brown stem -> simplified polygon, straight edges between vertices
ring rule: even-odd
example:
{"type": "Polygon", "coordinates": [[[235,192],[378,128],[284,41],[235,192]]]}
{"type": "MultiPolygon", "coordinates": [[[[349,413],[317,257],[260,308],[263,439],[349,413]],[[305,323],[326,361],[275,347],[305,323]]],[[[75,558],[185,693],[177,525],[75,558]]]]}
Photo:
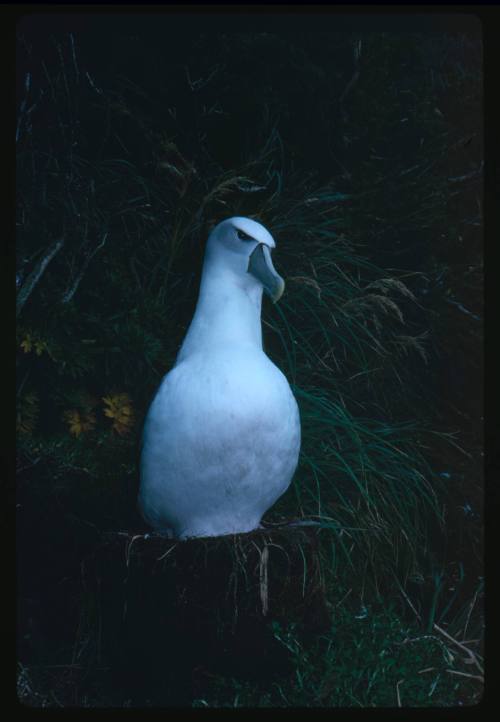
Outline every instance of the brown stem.
{"type": "Polygon", "coordinates": [[[67,289],[62,298],[62,303],[66,303],[70,302],[76,292],[81,281],[92,259],[99,249],[103,247],[107,238],[107,232],[103,238],[101,242],[88,256],[85,260],[81,269],[80,272],[71,286],[67,289]]]}
{"type": "Polygon", "coordinates": [[[16,303],[16,318],[20,314],[26,302],[42,276],[50,262],[63,246],[66,241],[62,238],[56,241],[52,244],[47,252],[41,259],[21,287],[18,293],[16,303]]]}

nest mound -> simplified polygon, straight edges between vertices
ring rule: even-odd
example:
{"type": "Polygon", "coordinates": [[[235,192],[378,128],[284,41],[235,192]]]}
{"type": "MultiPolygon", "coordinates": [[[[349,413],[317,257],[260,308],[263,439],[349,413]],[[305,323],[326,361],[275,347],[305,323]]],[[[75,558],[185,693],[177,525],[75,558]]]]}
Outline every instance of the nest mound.
{"type": "Polygon", "coordinates": [[[274,635],[275,626],[295,621],[310,632],[328,628],[329,619],[319,556],[318,529],[313,527],[285,525],[238,535],[176,541],[153,534],[107,533],[81,566],[87,624],[96,632],[97,655],[128,690],[139,689],[150,695],[156,690],[170,688],[180,704],[195,692],[197,678],[217,674],[258,678],[284,674],[291,669],[288,650],[274,635]]]}

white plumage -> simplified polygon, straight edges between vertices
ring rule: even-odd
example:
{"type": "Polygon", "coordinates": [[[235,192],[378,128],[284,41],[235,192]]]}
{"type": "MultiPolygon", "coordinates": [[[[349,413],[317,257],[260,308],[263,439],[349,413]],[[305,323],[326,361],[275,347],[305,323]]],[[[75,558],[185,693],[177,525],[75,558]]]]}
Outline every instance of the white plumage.
{"type": "Polygon", "coordinates": [[[270,250],[276,246],[273,238],[263,226],[247,218],[234,217],[219,224],[208,237],[197,308],[173,368],[164,378],[147,414],[143,435],[139,506],[146,521],[158,531],[180,538],[219,535],[251,531],[257,527],[263,514],[287,489],[297,465],[300,443],[300,423],[297,404],[285,377],[262,350],[261,307],[263,288],[276,301],[283,291],[284,283],[273,267],[270,250]]]}

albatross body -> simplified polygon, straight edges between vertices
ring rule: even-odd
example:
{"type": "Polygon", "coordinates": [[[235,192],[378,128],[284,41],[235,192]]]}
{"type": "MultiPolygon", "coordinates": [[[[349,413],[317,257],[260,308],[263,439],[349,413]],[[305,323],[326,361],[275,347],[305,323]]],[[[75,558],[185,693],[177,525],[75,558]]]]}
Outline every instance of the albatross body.
{"type": "Polygon", "coordinates": [[[263,514],[287,489],[297,465],[300,445],[300,421],[296,402],[286,378],[265,354],[262,347],[261,306],[263,289],[276,301],[281,296],[285,284],[273,267],[270,254],[276,243],[263,226],[247,218],[234,217],[220,223],[208,237],[197,307],[173,369],[165,376],[147,414],[143,435],[139,507],[146,521],[159,532],[180,538],[212,536],[251,531],[257,527],[263,514]]]}

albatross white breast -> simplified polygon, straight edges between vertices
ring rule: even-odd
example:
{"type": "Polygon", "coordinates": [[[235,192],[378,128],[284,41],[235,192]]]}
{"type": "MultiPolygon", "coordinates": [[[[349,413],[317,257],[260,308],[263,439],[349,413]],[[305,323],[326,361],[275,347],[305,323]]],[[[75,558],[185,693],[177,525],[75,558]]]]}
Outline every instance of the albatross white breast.
{"type": "Polygon", "coordinates": [[[288,488],[297,465],[300,445],[300,424],[297,404],[285,376],[269,359],[262,349],[261,306],[263,289],[276,302],[283,292],[284,282],[272,265],[271,250],[276,247],[272,236],[262,225],[247,218],[233,217],[217,225],[208,238],[197,307],[174,366],[164,378],[148,411],[143,432],[139,507],[146,521],[158,531],[180,538],[220,535],[250,531],[258,527],[262,515],[288,488]]]}

